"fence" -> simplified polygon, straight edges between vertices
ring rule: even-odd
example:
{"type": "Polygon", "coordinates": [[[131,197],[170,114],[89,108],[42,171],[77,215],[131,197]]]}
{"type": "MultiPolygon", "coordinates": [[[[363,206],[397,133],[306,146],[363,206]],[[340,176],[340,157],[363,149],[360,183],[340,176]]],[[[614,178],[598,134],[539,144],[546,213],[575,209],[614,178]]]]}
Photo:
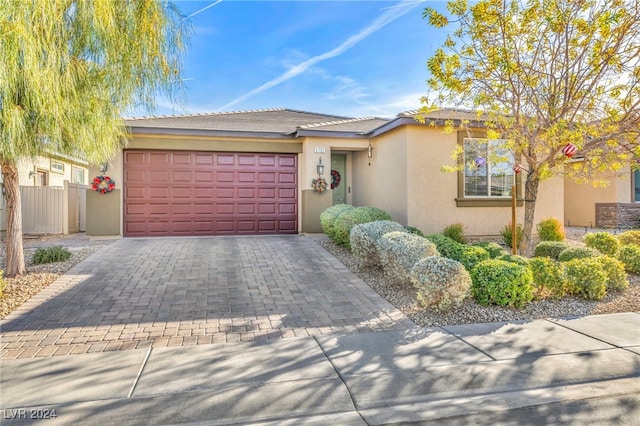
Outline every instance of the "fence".
{"type": "MultiPolygon", "coordinates": [[[[23,234],[66,234],[86,231],[86,192],[87,186],[78,184],[72,184],[65,180],[64,187],[20,186],[22,208],[22,224],[23,234]]],[[[6,230],[6,200],[2,199],[1,212],[1,230],[6,230]]]]}

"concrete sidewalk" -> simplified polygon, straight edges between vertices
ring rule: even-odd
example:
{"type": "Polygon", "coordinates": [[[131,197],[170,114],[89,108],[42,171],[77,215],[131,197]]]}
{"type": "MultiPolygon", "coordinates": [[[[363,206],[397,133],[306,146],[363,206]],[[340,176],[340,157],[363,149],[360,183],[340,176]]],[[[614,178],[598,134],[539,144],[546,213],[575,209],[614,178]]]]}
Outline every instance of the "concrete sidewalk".
{"type": "Polygon", "coordinates": [[[640,418],[640,313],[626,313],[567,319],[511,323],[477,324],[427,329],[411,329],[179,347],[153,348],[41,358],[3,360],[0,378],[1,424],[30,424],[36,419],[49,418],[44,424],[129,425],[194,423],[199,424],[336,425],[427,424],[639,424],[640,418]]]}

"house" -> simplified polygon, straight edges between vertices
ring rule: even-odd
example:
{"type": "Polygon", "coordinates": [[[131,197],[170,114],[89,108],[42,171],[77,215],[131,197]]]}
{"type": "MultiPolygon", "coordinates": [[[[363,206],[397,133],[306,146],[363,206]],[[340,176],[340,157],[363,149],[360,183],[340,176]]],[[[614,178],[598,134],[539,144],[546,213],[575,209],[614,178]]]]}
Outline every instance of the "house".
{"type": "MultiPolygon", "coordinates": [[[[84,230],[84,198],[78,185],[88,185],[88,162],[78,158],[55,154],[48,156],[41,156],[31,159],[23,159],[18,164],[18,180],[21,188],[22,204],[22,224],[23,232],[27,234],[68,233],[84,230]]],[[[0,231],[6,230],[6,201],[4,195],[0,200],[0,231]]],[[[0,186],[2,186],[2,177],[0,173],[0,186]]]]}
{"type": "MultiPolygon", "coordinates": [[[[107,174],[116,182],[115,190],[104,194],[92,192],[87,197],[87,233],[91,235],[121,235],[127,237],[158,236],[260,234],[321,232],[319,214],[332,204],[347,203],[359,206],[374,206],[386,210],[397,222],[417,227],[427,233],[439,232],[450,223],[465,223],[468,235],[496,235],[511,219],[511,185],[517,177],[519,195],[521,191],[520,175],[514,175],[511,162],[492,164],[486,151],[496,148],[484,138],[483,123],[475,121],[475,114],[456,110],[441,110],[428,116],[426,125],[416,122],[412,111],[399,114],[393,119],[374,117],[355,118],[285,109],[259,110],[125,119],[130,135],[126,148],[109,162],[107,174]],[[483,163],[460,172],[442,172],[442,165],[453,164],[452,153],[458,144],[464,150],[466,160],[483,157],[483,163]],[[445,120],[471,120],[472,131],[445,132],[445,120]],[[323,193],[314,192],[311,182],[320,174],[329,181],[333,178],[334,188],[323,193]]],[[[549,216],[564,220],[563,178],[554,178],[541,184],[536,210],[538,220],[549,216]]],[[[524,215],[521,198],[516,211],[520,222],[524,215]]],[[[100,174],[95,167],[90,169],[91,177],[100,174]]]]}
{"type": "Polygon", "coordinates": [[[628,163],[617,175],[609,180],[609,185],[605,187],[595,187],[589,182],[579,184],[568,177],[565,178],[565,196],[564,200],[565,218],[565,225],[570,226],[599,227],[610,228],[640,228],[640,170],[633,170],[628,163]]]}

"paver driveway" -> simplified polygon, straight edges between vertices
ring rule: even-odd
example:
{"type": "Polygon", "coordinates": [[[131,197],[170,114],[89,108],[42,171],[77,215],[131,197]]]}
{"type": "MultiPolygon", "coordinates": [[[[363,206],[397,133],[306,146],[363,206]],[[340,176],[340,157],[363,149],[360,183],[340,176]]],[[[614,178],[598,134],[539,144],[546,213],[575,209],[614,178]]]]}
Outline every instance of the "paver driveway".
{"type": "Polygon", "coordinates": [[[402,329],[414,326],[406,317],[372,290],[311,238],[296,235],[286,236],[122,239],[99,250],[1,322],[2,338],[0,346],[2,358],[21,358],[154,347],[195,345],[216,342],[246,341],[359,331],[402,329]]]}

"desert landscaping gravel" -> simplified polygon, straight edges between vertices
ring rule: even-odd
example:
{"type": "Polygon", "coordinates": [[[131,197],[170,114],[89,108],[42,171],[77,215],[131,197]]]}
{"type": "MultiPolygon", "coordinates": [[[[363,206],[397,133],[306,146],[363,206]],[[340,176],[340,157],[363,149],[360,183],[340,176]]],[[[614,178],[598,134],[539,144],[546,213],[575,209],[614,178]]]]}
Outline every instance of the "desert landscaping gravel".
{"type": "MultiPolygon", "coordinates": [[[[469,323],[510,321],[590,315],[597,314],[640,311],[640,276],[629,274],[630,287],[622,292],[611,292],[601,301],[592,301],[570,297],[557,300],[541,300],[532,302],[522,309],[514,309],[491,306],[487,307],[479,305],[470,297],[463,305],[448,313],[439,313],[429,309],[422,308],[417,302],[415,292],[410,288],[403,288],[392,283],[379,268],[360,268],[351,252],[326,239],[321,239],[320,244],[373,289],[417,324],[423,326],[455,325],[469,323]]],[[[25,258],[27,262],[27,272],[24,276],[4,279],[7,284],[3,295],[0,299],[0,318],[3,318],[33,296],[52,283],[60,276],[110,241],[93,241],[82,234],[73,236],[42,236],[25,239],[25,258]],[[67,247],[72,253],[71,258],[65,262],[40,265],[34,265],[29,262],[37,247],[59,245],[67,247]]],[[[579,245],[583,231],[567,231],[568,240],[574,244],[579,245]]],[[[4,240],[0,249],[0,269],[4,268],[5,258],[4,240]]]]}

